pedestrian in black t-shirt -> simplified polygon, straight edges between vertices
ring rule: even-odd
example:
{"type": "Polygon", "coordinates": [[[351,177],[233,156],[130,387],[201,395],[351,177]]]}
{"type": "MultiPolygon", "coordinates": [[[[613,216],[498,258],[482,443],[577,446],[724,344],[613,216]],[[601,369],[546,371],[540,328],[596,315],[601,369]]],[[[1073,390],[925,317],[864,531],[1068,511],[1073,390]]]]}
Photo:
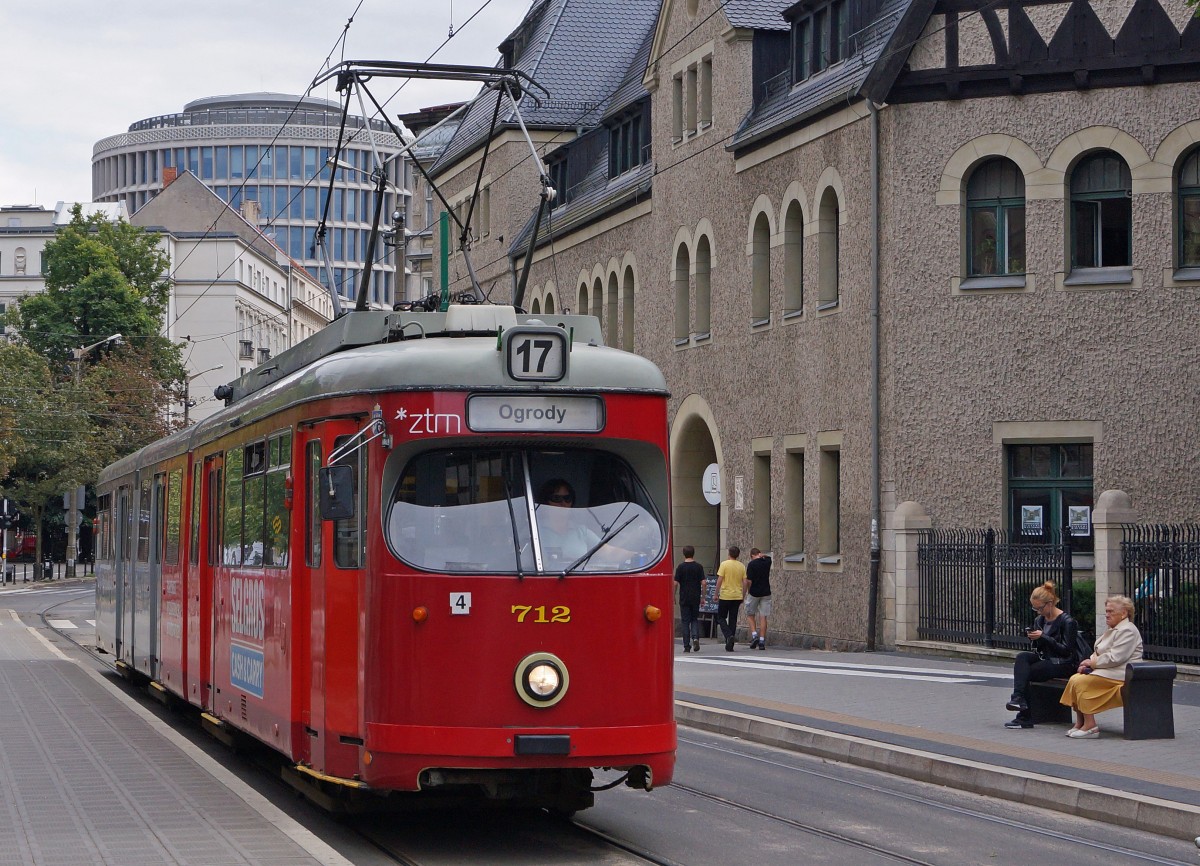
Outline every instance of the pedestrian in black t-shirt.
{"type": "Polygon", "coordinates": [[[688,545],[683,547],[684,561],[677,566],[674,577],[675,581],[679,583],[679,604],[684,652],[699,651],[699,631],[698,618],[702,597],[702,588],[705,577],[703,567],[694,561],[695,547],[688,545]]]}
{"type": "Polygon", "coordinates": [[[745,609],[752,631],[750,649],[766,650],[768,619],[771,609],[771,591],[769,578],[772,559],[755,547],[750,550],[750,560],[746,566],[748,591],[746,595],[745,609]]]}

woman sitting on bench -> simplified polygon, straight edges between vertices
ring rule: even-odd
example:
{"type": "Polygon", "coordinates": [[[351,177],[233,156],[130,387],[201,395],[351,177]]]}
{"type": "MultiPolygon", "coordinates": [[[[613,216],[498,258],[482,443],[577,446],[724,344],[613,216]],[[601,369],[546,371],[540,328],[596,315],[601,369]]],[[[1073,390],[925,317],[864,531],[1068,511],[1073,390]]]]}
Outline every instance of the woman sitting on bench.
{"type": "Polygon", "coordinates": [[[1025,631],[1032,644],[1033,652],[1019,652],[1014,665],[1014,690],[1005,708],[1017,713],[1016,717],[1004,725],[1010,729],[1029,729],[1035,726],[1027,699],[1029,683],[1068,677],[1076,670],[1079,660],[1075,647],[1078,628],[1076,621],[1057,606],[1059,601],[1054,582],[1048,581],[1031,592],[1030,606],[1037,615],[1032,627],[1025,631]]]}
{"type": "Polygon", "coordinates": [[[1097,713],[1122,706],[1123,702],[1121,689],[1124,684],[1126,664],[1143,659],[1143,645],[1140,633],[1132,621],[1134,605],[1131,599],[1125,596],[1110,596],[1105,603],[1105,620],[1107,629],[1097,640],[1093,654],[1079,663],[1078,672],[1070,678],[1060,702],[1073,708],[1076,716],[1075,725],[1067,733],[1068,737],[1092,739],[1099,737],[1099,728],[1095,717],[1097,713]]]}

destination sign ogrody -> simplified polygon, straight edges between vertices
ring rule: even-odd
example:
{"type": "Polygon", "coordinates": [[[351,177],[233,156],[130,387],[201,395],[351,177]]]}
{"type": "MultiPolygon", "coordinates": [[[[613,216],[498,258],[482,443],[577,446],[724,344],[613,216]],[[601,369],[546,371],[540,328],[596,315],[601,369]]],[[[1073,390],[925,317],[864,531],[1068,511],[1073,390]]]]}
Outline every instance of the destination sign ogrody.
{"type": "Polygon", "coordinates": [[[604,426],[604,410],[601,398],[589,396],[561,396],[476,395],[469,398],[467,405],[467,424],[470,430],[481,432],[560,432],[591,433],[600,432],[604,426]]]}

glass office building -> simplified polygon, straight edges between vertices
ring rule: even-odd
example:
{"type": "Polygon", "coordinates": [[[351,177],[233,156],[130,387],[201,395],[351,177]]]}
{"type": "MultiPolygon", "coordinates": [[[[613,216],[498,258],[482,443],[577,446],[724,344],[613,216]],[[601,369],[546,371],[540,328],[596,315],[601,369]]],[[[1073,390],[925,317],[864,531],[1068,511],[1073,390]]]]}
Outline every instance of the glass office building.
{"type": "MultiPolygon", "coordinates": [[[[190,171],[233,207],[238,209],[327,286],[329,277],[314,248],[314,232],[328,204],[326,243],[332,277],[344,298],[356,298],[374,212],[372,138],[381,158],[391,159],[402,146],[384,122],[348,116],[344,136],[348,142],[336,167],[327,160],[337,145],[342,105],[322,99],[266,93],[201,98],[187,104],[181,113],[150,118],[133,123],[126,132],[103,139],[93,147],[93,201],[123,201],[133,213],[162,190],[164,170],[190,171]]],[[[389,308],[398,295],[394,254],[381,240],[376,246],[369,302],[389,308]]],[[[411,168],[404,159],[389,161],[388,174],[393,188],[387,193],[382,213],[383,229],[396,209],[406,210],[411,168]]]]}

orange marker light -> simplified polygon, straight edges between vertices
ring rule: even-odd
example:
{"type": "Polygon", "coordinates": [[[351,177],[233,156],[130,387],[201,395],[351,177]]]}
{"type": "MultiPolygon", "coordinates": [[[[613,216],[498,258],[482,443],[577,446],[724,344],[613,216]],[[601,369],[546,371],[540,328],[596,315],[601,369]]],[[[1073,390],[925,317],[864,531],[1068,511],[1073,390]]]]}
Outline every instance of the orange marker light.
{"type": "Polygon", "coordinates": [[[369,751],[365,751],[362,758],[363,763],[368,766],[372,763],[373,759],[373,754],[369,751]]]}
{"type": "Polygon", "coordinates": [[[650,622],[656,622],[660,619],[662,612],[658,607],[651,605],[647,605],[644,612],[645,618],[650,622]]]}
{"type": "Polygon", "coordinates": [[[418,606],[413,611],[412,616],[415,622],[423,622],[427,620],[429,613],[427,608],[423,606],[418,606]]]}

